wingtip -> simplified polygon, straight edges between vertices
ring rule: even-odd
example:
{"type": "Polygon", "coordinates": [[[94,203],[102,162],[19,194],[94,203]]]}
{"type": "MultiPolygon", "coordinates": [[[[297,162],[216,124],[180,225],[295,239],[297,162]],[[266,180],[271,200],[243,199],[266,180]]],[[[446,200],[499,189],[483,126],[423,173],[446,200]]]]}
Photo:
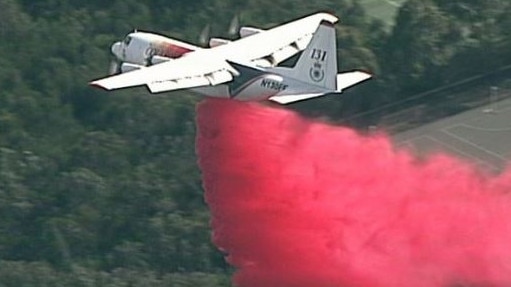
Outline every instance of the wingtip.
{"type": "Polygon", "coordinates": [[[372,71],[366,70],[358,70],[362,73],[367,77],[367,79],[373,78],[374,77],[374,73],[370,72],[372,71]]]}
{"type": "Polygon", "coordinates": [[[99,81],[91,81],[93,82],[89,82],[89,86],[96,88],[99,88],[105,90],[109,90],[108,88],[103,85],[100,84],[99,81]]]}

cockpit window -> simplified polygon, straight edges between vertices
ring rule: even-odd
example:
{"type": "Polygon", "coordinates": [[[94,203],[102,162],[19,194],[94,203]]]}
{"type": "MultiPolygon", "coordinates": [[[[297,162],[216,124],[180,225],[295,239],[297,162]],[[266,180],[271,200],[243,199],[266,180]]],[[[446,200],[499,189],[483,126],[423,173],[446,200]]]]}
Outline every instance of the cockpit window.
{"type": "Polygon", "coordinates": [[[132,37],[128,36],[124,39],[124,43],[127,47],[129,45],[132,39],[132,37]]]}

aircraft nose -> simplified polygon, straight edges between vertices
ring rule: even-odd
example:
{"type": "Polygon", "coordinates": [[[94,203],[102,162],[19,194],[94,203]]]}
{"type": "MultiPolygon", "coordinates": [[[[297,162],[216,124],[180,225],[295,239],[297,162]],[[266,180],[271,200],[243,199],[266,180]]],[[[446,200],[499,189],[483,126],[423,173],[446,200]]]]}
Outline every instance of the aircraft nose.
{"type": "Polygon", "coordinates": [[[116,56],[119,60],[123,60],[123,49],[122,44],[121,42],[117,42],[112,45],[111,50],[112,54],[116,56]]]}

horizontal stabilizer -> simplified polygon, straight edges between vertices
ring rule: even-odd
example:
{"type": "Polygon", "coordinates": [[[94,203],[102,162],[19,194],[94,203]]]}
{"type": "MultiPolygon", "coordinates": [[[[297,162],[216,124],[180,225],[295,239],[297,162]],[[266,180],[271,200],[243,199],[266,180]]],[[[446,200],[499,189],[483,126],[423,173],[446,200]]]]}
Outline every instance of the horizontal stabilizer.
{"type": "Polygon", "coordinates": [[[337,91],[341,91],[352,86],[367,80],[371,78],[372,76],[373,75],[360,71],[355,71],[351,72],[347,72],[339,74],[337,74],[336,83],[337,81],[337,91]]]}
{"type": "Polygon", "coordinates": [[[290,95],[276,96],[269,98],[269,100],[282,104],[286,104],[294,102],[312,98],[322,96],[326,94],[322,93],[312,93],[310,94],[306,94],[290,95]]]}

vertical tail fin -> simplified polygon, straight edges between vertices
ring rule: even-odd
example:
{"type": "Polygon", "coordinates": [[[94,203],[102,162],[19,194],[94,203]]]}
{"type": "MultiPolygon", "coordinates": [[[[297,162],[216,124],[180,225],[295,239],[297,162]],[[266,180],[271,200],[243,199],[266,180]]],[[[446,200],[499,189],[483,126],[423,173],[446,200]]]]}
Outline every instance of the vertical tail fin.
{"type": "Polygon", "coordinates": [[[294,77],[303,81],[329,89],[336,90],[337,61],[336,48],[336,40],[335,29],[331,23],[326,21],[322,21],[307,47],[303,52],[297,62],[292,72],[294,77]]]}

